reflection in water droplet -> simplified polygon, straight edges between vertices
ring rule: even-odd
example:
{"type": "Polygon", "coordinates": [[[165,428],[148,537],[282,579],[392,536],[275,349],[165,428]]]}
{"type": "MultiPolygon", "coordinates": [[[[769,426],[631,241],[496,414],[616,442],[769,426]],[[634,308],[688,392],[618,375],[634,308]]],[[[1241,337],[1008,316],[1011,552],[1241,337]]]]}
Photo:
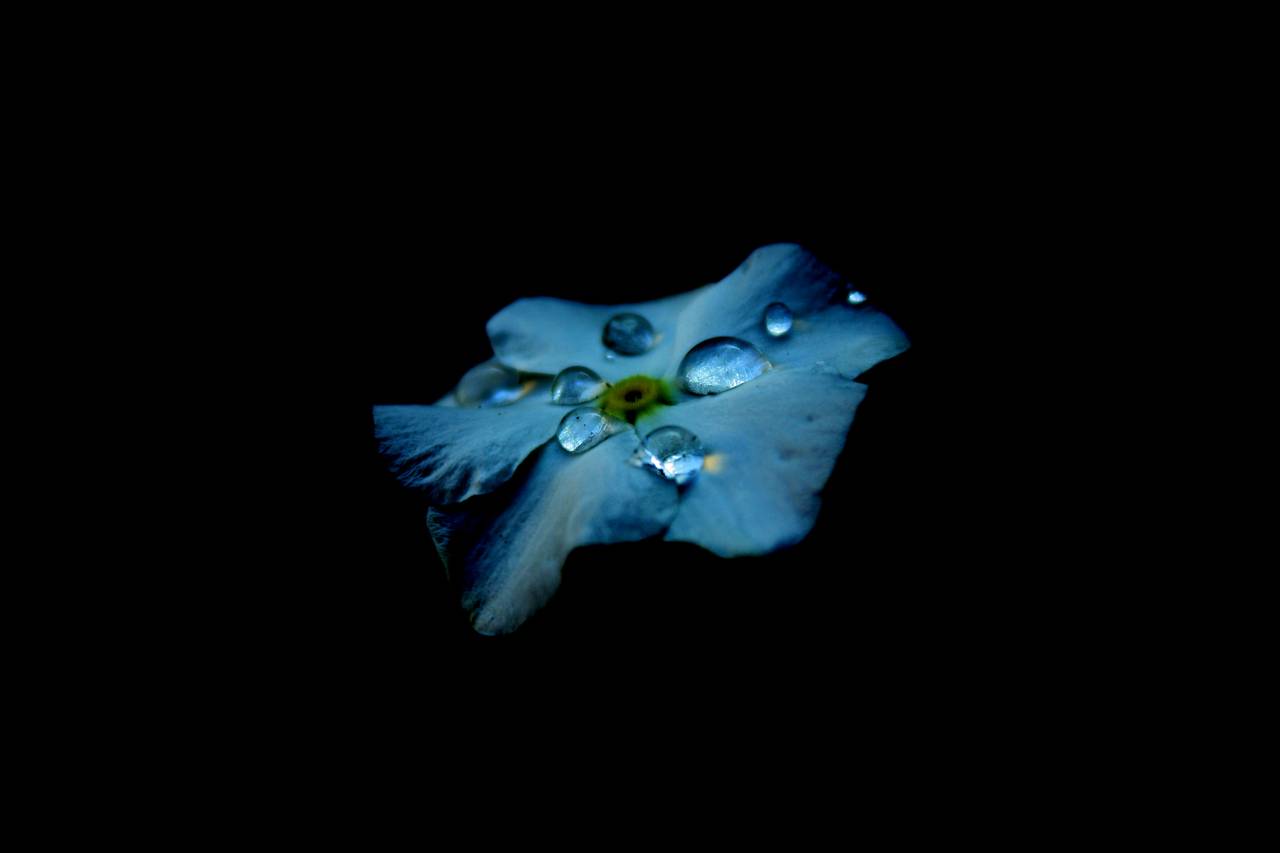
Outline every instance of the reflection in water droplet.
{"type": "Polygon", "coordinates": [[[705,341],[692,348],[682,361],[678,369],[678,376],[684,388],[694,394],[712,394],[727,391],[759,376],[771,366],[764,355],[752,344],[740,339],[728,337],[717,337],[705,341]]]}
{"type": "Polygon", "coordinates": [[[608,417],[594,407],[582,406],[567,413],[560,423],[557,434],[557,439],[562,448],[573,453],[580,453],[589,450],[628,425],[608,417]]]}
{"type": "Polygon", "coordinates": [[[613,316],[605,325],[603,339],[606,346],[623,355],[636,355],[646,352],[653,346],[655,335],[652,325],[643,316],[633,313],[624,313],[613,316]]]}
{"type": "Polygon", "coordinates": [[[694,434],[679,426],[663,426],[648,434],[631,459],[632,464],[653,470],[668,479],[674,480],[678,485],[684,485],[697,475],[703,466],[706,453],[701,443],[694,434]]]}
{"type": "Polygon", "coordinates": [[[593,400],[601,395],[609,387],[600,376],[588,368],[580,366],[574,366],[563,369],[555,378],[551,387],[551,401],[558,405],[575,405],[593,400]]]}
{"type": "Polygon", "coordinates": [[[792,327],[793,316],[789,308],[784,303],[773,303],[766,308],[764,319],[767,332],[772,336],[777,337],[785,335],[792,327]]]}
{"type": "Polygon", "coordinates": [[[861,305],[867,301],[867,296],[859,290],[853,289],[851,285],[846,297],[846,301],[851,305],[861,305]]]}
{"type": "Polygon", "coordinates": [[[484,408],[509,405],[521,399],[533,385],[520,383],[517,371],[494,360],[471,369],[462,377],[454,391],[455,397],[460,405],[484,408]]]}

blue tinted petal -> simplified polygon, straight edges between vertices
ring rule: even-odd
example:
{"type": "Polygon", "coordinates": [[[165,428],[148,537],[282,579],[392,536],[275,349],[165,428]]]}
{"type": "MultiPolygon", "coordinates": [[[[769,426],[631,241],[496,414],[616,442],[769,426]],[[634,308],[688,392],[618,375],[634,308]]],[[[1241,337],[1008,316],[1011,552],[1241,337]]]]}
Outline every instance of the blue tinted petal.
{"type": "Polygon", "coordinates": [[[522,371],[555,374],[572,365],[588,366],[610,383],[634,374],[657,375],[671,361],[677,326],[682,311],[699,291],[691,292],[647,303],[611,306],[585,304],[547,297],[521,299],[503,309],[488,322],[487,330],[495,352],[502,361],[522,371]],[[636,313],[648,320],[655,330],[655,344],[647,353],[633,356],[617,355],[610,359],[603,341],[604,329],[609,319],[620,313],[636,313]]]}
{"type": "Polygon", "coordinates": [[[679,512],[666,533],[666,539],[695,543],[721,556],[762,554],[799,541],[812,529],[820,504],[819,496],[842,449],[856,409],[867,387],[827,371],[778,369],[720,395],[685,402],[643,419],[638,430],[643,434],[664,425],[677,425],[695,433],[708,453],[701,472],[682,494],[679,512]]]}
{"type": "Polygon", "coordinates": [[[482,634],[510,633],[547,602],[559,585],[561,568],[570,551],[583,545],[633,541],[661,534],[677,512],[676,486],[626,463],[639,444],[634,432],[629,430],[582,454],[569,454],[552,441],[539,451],[507,490],[460,507],[434,508],[428,512],[428,526],[451,575],[462,574],[464,607],[471,611],[472,625],[482,634]]]}
{"type": "Polygon", "coordinates": [[[779,244],[759,248],[736,270],[718,283],[694,292],[689,303],[683,308],[673,349],[674,360],[662,367],[661,375],[673,375],[682,357],[692,348],[706,339],[722,336],[737,337],[755,344],[776,367],[810,367],[818,364],[852,379],[879,361],[906,350],[908,339],[888,317],[869,304],[855,309],[841,302],[845,281],[799,245],[779,244]],[[773,338],[764,327],[764,312],[772,303],[784,303],[793,314],[793,327],[784,338],[773,338]]]}
{"type": "Polygon", "coordinates": [[[554,435],[565,409],[551,404],[547,393],[536,391],[514,405],[486,409],[466,408],[455,405],[402,405],[374,406],[374,429],[381,453],[387,457],[389,466],[405,486],[424,490],[430,503],[454,503],[495,490],[509,479],[523,460],[554,435]]]}

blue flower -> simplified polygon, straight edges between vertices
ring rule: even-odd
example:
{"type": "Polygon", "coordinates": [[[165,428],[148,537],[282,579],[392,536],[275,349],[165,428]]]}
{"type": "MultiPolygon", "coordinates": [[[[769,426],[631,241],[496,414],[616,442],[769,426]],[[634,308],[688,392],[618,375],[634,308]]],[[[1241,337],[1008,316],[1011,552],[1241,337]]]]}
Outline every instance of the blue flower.
{"type": "Polygon", "coordinates": [[[815,523],[821,495],[867,387],[852,380],[871,366],[908,348],[903,332],[860,293],[798,245],[773,245],[759,249],[723,281],[675,296],[638,305],[598,306],[542,297],[518,300],[490,319],[487,329],[496,359],[469,372],[453,395],[431,406],[375,406],[373,415],[380,448],[403,485],[426,492],[429,528],[446,567],[461,576],[463,600],[476,630],[487,635],[512,632],[553,596],[567,555],[578,546],[635,541],[651,537],[694,543],[724,557],[764,554],[803,540],[815,523]],[[570,367],[587,368],[578,375],[587,385],[593,372],[612,386],[578,410],[553,403],[551,377],[570,367]],[[666,427],[659,435],[697,437],[694,452],[664,460],[654,432],[666,427]],[[585,423],[605,427],[592,441],[557,440],[562,423],[581,434],[585,423]]]}

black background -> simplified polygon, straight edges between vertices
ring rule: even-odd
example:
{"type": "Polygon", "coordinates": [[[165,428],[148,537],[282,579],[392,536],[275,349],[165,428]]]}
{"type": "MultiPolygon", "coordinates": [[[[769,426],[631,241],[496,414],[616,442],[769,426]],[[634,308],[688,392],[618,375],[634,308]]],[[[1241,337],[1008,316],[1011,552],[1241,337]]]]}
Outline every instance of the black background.
{"type": "MultiPolygon", "coordinates": [[[[396,758],[426,746],[407,768],[416,776],[440,747],[556,743],[538,715],[614,727],[624,743],[670,719],[703,742],[739,723],[756,730],[722,745],[744,767],[761,758],[754,735],[768,733],[782,755],[833,756],[850,768],[873,742],[897,756],[906,745],[983,748],[964,710],[1001,727],[1034,718],[1035,707],[1069,707],[1063,669],[1085,670],[1069,653],[1093,642],[1115,596],[1114,554],[1075,542],[1100,520],[1097,482],[1084,498],[1070,493],[1062,470],[1079,454],[1077,433],[1041,429],[1075,415],[1112,424],[1117,417],[1094,398],[1081,353],[1111,353],[1099,330],[1110,311],[1106,264],[1071,270],[1073,258],[1128,231],[1110,225],[1088,154],[1112,152],[1111,132],[1074,123],[1019,66],[999,66],[989,86],[949,66],[924,74],[918,90],[900,95],[885,83],[918,72],[908,56],[806,101],[803,88],[757,93],[732,106],[718,89],[696,89],[689,113],[672,116],[660,101],[644,116],[607,89],[555,115],[543,108],[556,94],[509,79],[482,97],[460,92],[471,67],[449,68],[402,98],[384,95],[386,80],[316,89],[304,124],[295,120],[296,86],[263,98],[264,121],[224,139],[205,165],[238,196],[217,213],[207,255],[226,264],[198,297],[256,322],[277,359],[242,358],[267,386],[256,401],[231,386],[220,416],[266,460],[218,497],[205,534],[182,545],[201,552],[239,524],[245,494],[268,505],[250,542],[230,542],[182,600],[212,601],[208,647],[244,652],[216,665],[233,680],[273,687],[248,693],[227,715],[256,720],[274,692],[287,695],[283,732],[307,730],[306,750],[319,765],[341,760],[330,736],[342,733],[360,755],[377,748],[396,758]],[[509,301],[534,294],[597,302],[643,301],[720,280],[761,244],[798,241],[870,295],[911,337],[912,349],[859,377],[868,387],[811,535],[793,549],[757,558],[719,559],[691,545],[655,542],[581,549],[569,556],[556,598],[512,637],[484,638],[470,631],[425,530],[423,502],[394,483],[373,448],[371,406],[381,403],[431,403],[490,353],[483,324],[509,301]],[[1066,385],[1039,364],[1051,314],[1060,317],[1074,374],[1066,385]],[[782,721],[761,711],[786,706],[782,721]]],[[[477,765],[486,783],[505,782],[554,764],[520,764],[504,756],[477,765]]],[[[231,322],[211,357],[239,354],[241,322],[231,322]]],[[[183,474],[203,460],[172,457],[183,474]]],[[[983,766],[981,754],[956,766],[963,772],[983,766]]]]}
{"type": "Polygon", "coordinates": [[[288,283],[277,330],[283,370],[266,378],[269,394],[243,423],[284,483],[266,509],[277,545],[214,575],[256,626],[241,643],[262,677],[290,693],[301,680],[309,703],[353,714],[362,725],[403,712],[401,723],[443,710],[451,732],[475,732],[474,713],[488,709],[502,727],[566,688],[587,715],[606,721],[623,705],[666,716],[688,698],[722,693],[791,704],[800,718],[830,723],[868,702],[881,720],[933,715],[999,683],[1016,689],[1089,628],[1089,615],[1069,632],[1057,631],[1071,605],[1103,588],[1058,535],[1045,535],[1043,495],[1065,444],[1042,441],[1030,398],[1046,382],[1024,342],[1042,331],[1026,295],[1061,293],[1061,255],[1044,247],[1045,224],[1017,170],[983,152],[918,136],[808,159],[794,148],[759,162],[682,157],[516,158],[494,145],[456,158],[397,145],[384,156],[367,143],[346,159],[336,177],[290,182],[280,208],[264,201],[263,218],[289,222],[259,235],[279,263],[265,273],[288,283]],[[490,316],[515,299],[534,294],[607,303],[649,300],[720,280],[762,244],[797,241],[864,291],[910,336],[912,348],[859,377],[868,386],[810,536],[791,549],[761,557],[722,559],[689,544],[652,542],[584,548],[570,554],[554,600],[510,637],[474,635],[424,526],[426,505],[387,474],[372,437],[372,405],[437,401],[471,367],[492,355],[483,327],[490,316]]]}
{"type": "MultiPolygon", "coordinates": [[[[1044,535],[1045,495],[1069,443],[1039,438],[1043,414],[1029,403],[1046,381],[1025,343],[1042,335],[1040,306],[1072,291],[1063,248],[1091,240],[1089,221],[1056,218],[1069,159],[1044,153],[1027,139],[1044,129],[964,110],[960,99],[944,111],[903,99],[892,113],[856,123],[853,100],[778,114],[748,110],[688,137],[670,120],[660,131],[623,123],[552,132],[528,114],[503,122],[372,102],[256,155],[255,192],[217,234],[236,253],[223,278],[245,284],[244,315],[259,316],[256,294],[270,295],[262,330],[275,351],[261,400],[239,404],[235,429],[257,447],[280,489],[246,489],[265,506],[262,545],[209,575],[253,626],[243,643],[268,678],[304,677],[373,710],[453,694],[452,672],[501,692],[518,683],[536,691],[551,668],[587,685],[609,673],[646,674],[688,686],[728,678],[796,687],[863,682],[885,697],[919,684],[942,690],[977,685],[979,672],[1014,678],[1036,669],[1058,641],[1043,626],[1060,621],[1066,604],[1100,589],[1059,536],[1044,535]],[[372,440],[372,405],[432,402],[447,393],[466,370],[491,356],[485,321],[512,300],[536,294],[605,304],[649,300],[721,280],[756,247],[797,241],[864,291],[910,336],[912,348],[860,377],[868,386],[810,535],[792,549],[756,558],[720,559],[689,544],[655,542],[584,548],[569,555],[555,599],[511,637],[486,638],[473,634],[426,531],[424,503],[389,476],[372,440]]],[[[1080,313],[1105,316],[1097,302],[1080,313]]]]}
{"type": "MultiPolygon", "coordinates": [[[[792,708],[783,740],[824,737],[812,746],[855,753],[885,720],[920,724],[915,734],[962,726],[967,702],[990,707],[992,679],[1009,688],[1011,717],[1028,707],[1028,681],[1052,668],[1055,652],[1087,641],[1114,583],[1103,554],[1080,554],[1043,524],[1073,439],[1036,430],[1047,418],[1029,400],[1050,382],[1024,344],[1043,335],[1042,314],[1027,303],[1070,307],[1071,354],[1093,347],[1108,295],[1092,280],[1067,275],[1067,257],[1103,237],[1096,216],[1065,209],[1090,144],[1106,150],[1105,134],[1049,150],[1041,141],[1070,135],[1033,83],[981,111],[983,86],[948,85],[951,68],[929,77],[926,96],[891,97],[896,109],[871,115],[863,91],[909,70],[895,65],[839,94],[803,104],[790,93],[750,99],[694,139],[680,117],[624,115],[602,129],[594,102],[574,107],[575,124],[544,114],[536,91],[517,114],[490,97],[467,98],[466,114],[443,109],[456,80],[444,77],[406,98],[376,97],[381,84],[317,90],[305,124],[295,120],[293,86],[263,98],[264,120],[227,136],[194,165],[218,186],[196,200],[223,199],[197,261],[218,268],[197,299],[235,315],[210,351],[219,363],[231,352],[267,387],[256,400],[213,370],[230,406],[200,405],[256,449],[266,461],[219,494],[202,532],[173,553],[216,552],[180,602],[203,601],[214,617],[196,626],[210,650],[242,652],[216,666],[237,684],[248,678],[291,696],[283,732],[320,717],[327,725],[306,743],[318,763],[337,760],[327,735],[339,731],[403,755],[416,724],[442,709],[450,724],[423,735],[429,750],[449,741],[543,741],[528,712],[544,706],[569,720],[618,720],[621,708],[689,719],[694,733],[723,727],[691,712],[689,699],[724,692],[749,702],[722,710],[763,729],[773,722],[752,712],[782,702],[792,708]],[[423,501],[395,484],[374,450],[370,407],[379,403],[432,403],[490,352],[483,324],[511,300],[536,294],[607,303],[649,300],[722,279],[759,245],[798,241],[862,289],[912,338],[912,349],[859,377],[868,387],[810,536],[794,548],[759,558],[720,559],[688,544],[654,542],[579,549],[568,558],[556,598],[512,637],[486,638],[472,633],[425,530],[423,501]],[[244,498],[269,504],[248,541],[221,544],[244,517],[244,498]],[[273,361],[239,349],[244,326],[264,333],[273,361]],[[497,737],[472,716],[487,707],[498,719],[497,737]],[[567,685],[575,706],[552,700],[567,685]]],[[[1106,419],[1080,374],[1057,398],[1061,407],[1106,419]]],[[[272,695],[250,690],[225,716],[256,719],[272,695]]],[[[479,768],[500,781],[531,769],[501,761],[479,768]]],[[[203,459],[172,456],[179,473],[209,475],[203,459]]],[[[1070,522],[1087,528],[1096,505],[1086,499],[1070,522]]],[[[165,603],[175,622],[189,613],[165,603]]]]}
{"type": "Polygon", "coordinates": [[[1028,531],[1012,521],[1005,460],[991,456],[993,433],[1003,452],[1013,451],[1020,426],[981,401],[1009,390],[989,352],[998,345],[975,319],[1009,284],[993,251],[1010,254],[1008,215],[974,201],[975,184],[923,169],[845,183],[796,173],[756,186],[672,187],[634,182],[568,189],[547,178],[516,191],[459,193],[423,200],[424,216],[404,221],[389,211],[367,210],[335,261],[364,283],[344,328],[344,448],[353,470],[355,548],[324,575],[335,605],[335,649],[370,678],[426,677],[460,661],[479,663],[471,672],[564,666],[595,674],[622,661],[692,678],[764,667],[777,676],[817,667],[887,679],[971,679],[976,668],[1021,660],[1027,649],[1006,642],[1011,633],[1043,616],[1045,583],[1024,572],[1027,554],[1007,546],[1028,531]],[[911,349],[860,377],[868,386],[812,533],[794,548],[763,557],[722,560],[692,545],[656,542],[584,548],[570,555],[554,600],[511,637],[474,635],[441,566],[424,523],[425,504],[386,473],[371,436],[370,406],[380,403],[430,403],[449,391],[461,373],[492,354],[483,328],[487,318],[514,299],[533,294],[596,302],[644,301],[718,280],[733,270],[752,249],[773,242],[799,242],[864,290],[912,339],[911,349]]]}

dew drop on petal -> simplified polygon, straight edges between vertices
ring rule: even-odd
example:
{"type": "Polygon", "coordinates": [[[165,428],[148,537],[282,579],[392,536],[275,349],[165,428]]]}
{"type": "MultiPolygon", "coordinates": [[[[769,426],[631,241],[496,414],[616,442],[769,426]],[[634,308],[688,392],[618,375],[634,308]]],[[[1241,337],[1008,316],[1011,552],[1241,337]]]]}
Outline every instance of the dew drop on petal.
{"type": "Polygon", "coordinates": [[[624,313],[613,316],[605,325],[603,337],[604,344],[610,349],[622,355],[638,355],[647,351],[653,346],[655,339],[655,332],[649,321],[640,315],[632,313],[624,313]]]}
{"type": "Polygon", "coordinates": [[[779,302],[770,304],[765,310],[764,319],[766,330],[772,337],[780,337],[788,333],[792,327],[793,316],[791,310],[784,304],[779,302]]]}
{"type": "Polygon", "coordinates": [[[681,362],[677,372],[680,381],[684,388],[694,394],[711,394],[723,392],[756,378],[771,366],[763,354],[750,342],[730,337],[716,337],[702,342],[691,349],[681,362]]]}
{"type": "Polygon", "coordinates": [[[633,464],[653,470],[667,479],[673,480],[679,485],[684,485],[696,476],[703,466],[706,453],[701,443],[694,434],[679,426],[663,426],[649,433],[631,460],[633,464]]]}
{"type": "Polygon", "coordinates": [[[525,396],[531,386],[521,383],[517,371],[505,365],[495,362],[488,362],[471,369],[461,378],[453,394],[461,406],[490,407],[510,405],[525,396]]]}
{"type": "Polygon", "coordinates": [[[562,448],[573,453],[582,453],[594,447],[618,431],[623,425],[593,407],[583,406],[568,412],[562,420],[557,432],[557,439],[562,448]]]}
{"type": "Polygon", "coordinates": [[[846,298],[846,302],[850,305],[858,306],[864,304],[867,300],[867,296],[862,292],[849,285],[847,291],[846,298]]]}
{"type": "Polygon", "coordinates": [[[588,368],[580,366],[573,366],[564,369],[555,378],[551,387],[551,402],[558,405],[577,405],[597,398],[609,387],[600,376],[588,368]]]}

